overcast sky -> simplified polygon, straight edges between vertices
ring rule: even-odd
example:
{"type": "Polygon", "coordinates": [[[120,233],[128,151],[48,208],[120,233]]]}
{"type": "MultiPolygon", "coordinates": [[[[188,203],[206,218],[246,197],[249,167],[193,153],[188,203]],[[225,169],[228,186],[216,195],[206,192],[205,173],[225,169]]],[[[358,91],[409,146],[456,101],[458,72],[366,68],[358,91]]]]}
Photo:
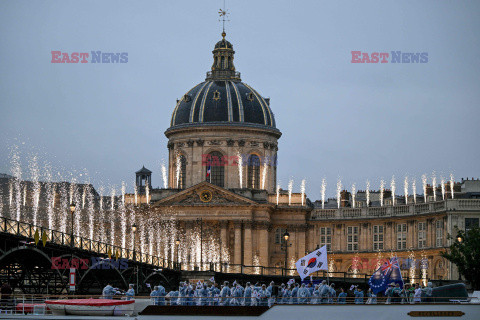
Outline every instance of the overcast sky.
{"type": "MultiPolygon", "coordinates": [[[[242,74],[242,80],[270,99],[278,127],[283,134],[279,142],[279,179],[285,189],[290,178],[294,179],[294,190],[299,191],[300,179],[307,178],[307,193],[310,199],[319,199],[322,178],[327,178],[327,195],[334,195],[338,177],[348,189],[355,182],[358,189],[365,189],[365,179],[371,180],[371,189],[378,189],[381,177],[389,182],[394,174],[399,189],[405,175],[416,178],[419,186],[421,173],[447,176],[452,172],[456,178],[479,176],[480,169],[479,124],[480,116],[479,1],[227,1],[231,21],[227,23],[227,38],[234,46],[236,67],[242,74]],[[428,64],[352,64],[351,51],[374,52],[428,52],[428,64]]],[[[153,171],[153,186],[161,186],[160,161],[167,156],[167,140],[164,135],[177,99],[205,78],[205,72],[211,68],[213,46],[220,39],[221,28],[217,13],[223,1],[0,1],[0,172],[10,173],[9,148],[18,143],[24,167],[32,155],[38,153],[41,164],[48,162],[65,178],[83,173],[78,179],[90,180],[98,187],[133,183],[135,171],[144,165],[153,171]],[[64,52],[128,52],[128,64],[53,64],[51,54],[55,49],[64,52]]],[[[28,169],[23,167],[23,178],[30,178],[28,169]]]]}

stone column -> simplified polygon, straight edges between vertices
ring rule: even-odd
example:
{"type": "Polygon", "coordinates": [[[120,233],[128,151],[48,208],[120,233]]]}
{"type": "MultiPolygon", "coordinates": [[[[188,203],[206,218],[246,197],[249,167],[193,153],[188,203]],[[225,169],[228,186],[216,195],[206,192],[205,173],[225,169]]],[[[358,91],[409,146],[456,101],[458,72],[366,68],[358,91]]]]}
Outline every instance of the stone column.
{"type": "Polygon", "coordinates": [[[168,185],[170,188],[174,188],[175,187],[174,184],[174,162],[175,164],[174,156],[174,152],[173,147],[174,149],[174,144],[170,142],[168,142],[167,147],[169,151],[169,155],[168,172],[168,185]]]}
{"type": "Polygon", "coordinates": [[[269,244],[268,229],[268,225],[267,223],[263,223],[258,226],[258,232],[259,236],[258,240],[259,258],[260,265],[263,266],[268,267],[269,265],[269,244]]]}
{"type": "Polygon", "coordinates": [[[391,222],[387,222],[386,227],[386,229],[384,235],[384,249],[387,250],[393,249],[392,246],[392,237],[394,238],[396,237],[395,228],[394,224],[391,222]]]}
{"type": "Polygon", "coordinates": [[[251,222],[247,222],[245,223],[244,224],[244,249],[243,253],[244,255],[244,259],[243,264],[249,266],[251,266],[253,263],[252,259],[253,255],[252,248],[252,226],[251,222]]]}
{"type": "MultiPolygon", "coordinates": [[[[308,243],[307,247],[309,252],[311,252],[315,249],[318,239],[316,239],[316,235],[315,228],[313,225],[308,225],[308,243]]],[[[332,238],[333,240],[333,236],[332,234],[332,238]]],[[[332,230],[333,232],[333,229],[332,230]]]]}
{"type": "Polygon", "coordinates": [[[190,139],[187,143],[188,148],[186,148],[189,158],[187,159],[186,178],[186,184],[185,189],[195,184],[194,181],[194,171],[196,160],[194,157],[194,142],[190,139]]]}
{"type": "MultiPolygon", "coordinates": [[[[184,224],[185,228],[185,232],[187,241],[189,241],[193,232],[194,226],[194,221],[189,220],[184,222],[186,223],[184,224]]],[[[186,264],[187,264],[188,261],[190,263],[195,261],[195,257],[194,254],[193,254],[187,250],[186,253],[186,261],[181,261],[186,264]]]]}
{"type": "Polygon", "coordinates": [[[368,224],[366,223],[361,223],[359,227],[360,234],[359,237],[359,250],[362,251],[367,250],[367,245],[368,247],[367,240],[367,232],[368,224]]]}
{"type": "Polygon", "coordinates": [[[332,247],[333,251],[342,251],[343,249],[343,243],[344,239],[343,236],[344,232],[342,227],[338,228],[337,229],[337,224],[333,224],[332,229],[332,247]]]}
{"type": "Polygon", "coordinates": [[[340,232],[340,236],[339,238],[341,239],[339,247],[341,252],[342,250],[344,253],[347,249],[347,228],[346,224],[341,224],[341,228],[340,229],[336,229],[340,232]]]}
{"type": "Polygon", "coordinates": [[[367,250],[369,251],[373,251],[373,225],[370,223],[369,223],[367,231],[367,250]]]}
{"type": "Polygon", "coordinates": [[[411,238],[411,244],[410,242],[409,244],[407,240],[407,248],[417,248],[418,244],[417,238],[418,232],[417,234],[416,227],[417,223],[415,220],[411,220],[410,222],[409,220],[407,239],[410,240],[411,238]]]}
{"type": "Polygon", "coordinates": [[[241,230],[242,232],[241,225],[242,227],[241,222],[238,221],[234,222],[234,264],[242,264],[242,243],[241,230]]]}
{"type": "Polygon", "coordinates": [[[428,229],[427,236],[427,243],[428,247],[435,247],[436,242],[435,231],[436,231],[435,226],[435,221],[433,218],[429,218],[428,220],[427,218],[427,231],[428,229]]]}
{"type": "MultiPolygon", "coordinates": [[[[298,244],[298,249],[297,254],[293,256],[295,259],[295,261],[304,256],[306,249],[306,231],[308,227],[306,224],[305,226],[303,226],[299,227],[298,232],[298,236],[297,240],[298,244]]],[[[290,257],[289,260],[293,258],[291,257],[290,257]]]]}
{"type": "MultiPolygon", "coordinates": [[[[293,258],[291,257],[296,257],[297,251],[297,247],[299,246],[299,242],[297,238],[298,236],[298,227],[294,227],[296,228],[291,228],[289,232],[290,236],[288,242],[289,247],[288,248],[287,267],[291,266],[288,262],[293,258]]],[[[283,259],[281,260],[284,260],[284,256],[283,259]]]]}
{"type": "Polygon", "coordinates": [[[221,254],[220,252],[222,262],[231,262],[229,261],[225,261],[226,259],[227,258],[223,256],[225,252],[228,252],[227,233],[227,229],[228,221],[221,221],[220,224],[220,248],[221,254]]]}

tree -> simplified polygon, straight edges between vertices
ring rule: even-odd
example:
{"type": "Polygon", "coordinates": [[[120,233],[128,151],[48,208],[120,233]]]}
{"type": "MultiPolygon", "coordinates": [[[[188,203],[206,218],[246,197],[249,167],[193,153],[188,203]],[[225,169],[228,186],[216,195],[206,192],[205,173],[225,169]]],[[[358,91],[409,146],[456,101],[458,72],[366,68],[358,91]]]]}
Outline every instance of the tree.
{"type": "MultiPolygon", "coordinates": [[[[467,232],[457,229],[457,235],[448,251],[443,252],[442,256],[456,265],[460,274],[472,285],[473,289],[480,289],[480,228],[473,228],[467,232]]],[[[448,239],[452,239],[452,235],[448,235],[448,239]]]]}

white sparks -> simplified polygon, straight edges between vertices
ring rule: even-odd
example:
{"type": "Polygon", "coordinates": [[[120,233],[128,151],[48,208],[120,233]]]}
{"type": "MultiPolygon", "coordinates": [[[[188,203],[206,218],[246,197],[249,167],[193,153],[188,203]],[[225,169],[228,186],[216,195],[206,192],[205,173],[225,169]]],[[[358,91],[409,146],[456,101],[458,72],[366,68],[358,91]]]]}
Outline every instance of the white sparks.
{"type": "Polygon", "coordinates": [[[341,206],[341,199],[342,183],[340,177],[337,181],[337,194],[336,192],[337,198],[337,207],[340,208],[341,206]]]}
{"type": "Polygon", "coordinates": [[[306,188],[306,181],[304,178],[301,182],[301,203],[302,207],[304,205],[304,201],[306,188]]]}
{"type": "Polygon", "coordinates": [[[291,201],[293,188],[293,179],[290,179],[288,185],[288,197],[289,205],[291,205],[291,201]]]}
{"type": "Polygon", "coordinates": [[[408,197],[409,185],[408,176],[405,176],[404,183],[404,192],[405,200],[405,204],[408,204],[408,197]]]}
{"type": "Polygon", "coordinates": [[[370,182],[368,179],[366,182],[366,206],[369,207],[370,201],[370,182]]]}
{"type": "Polygon", "coordinates": [[[395,178],[396,177],[392,176],[391,183],[391,192],[392,204],[394,207],[395,203],[395,193],[396,189],[395,178]]]}
{"type": "Polygon", "coordinates": [[[382,179],[381,178],[380,185],[380,205],[383,206],[384,204],[384,199],[385,185],[385,181],[382,179]]]}
{"type": "Polygon", "coordinates": [[[324,209],[325,199],[326,189],[327,183],[325,178],[322,179],[321,192],[321,197],[322,205],[322,209],[324,209]]]}
{"type": "Polygon", "coordinates": [[[454,177],[452,172],[450,175],[450,186],[451,198],[454,199],[454,177]]]}
{"type": "Polygon", "coordinates": [[[355,202],[356,196],[356,187],[355,183],[353,183],[351,188],[352,204],[352,208],[355,208],[356,204],[356,200],[355,202]]]}

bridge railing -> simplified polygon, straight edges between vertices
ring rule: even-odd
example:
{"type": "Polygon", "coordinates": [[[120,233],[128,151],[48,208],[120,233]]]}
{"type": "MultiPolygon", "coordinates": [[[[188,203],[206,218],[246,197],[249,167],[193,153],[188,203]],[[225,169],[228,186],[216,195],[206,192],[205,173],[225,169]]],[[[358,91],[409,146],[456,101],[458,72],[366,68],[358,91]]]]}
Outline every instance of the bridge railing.
{"type": "Polygon", "coordinates": [[[173,261],[157,256],[152,255],[135,250],[122,247],[103,242],[82,237],[74,234],[73,236],[64,232],[47,228],[40,226],[36,226],[30,223],[19,221],[4,217],[0,217],[0,232],[11,234],[27,238],[32,239],[36,242],[41,243],[45,240],[46,242],[91,252],[115,258],[123,258],[134,261],[153,265],[164,268],[173,268],[174,264],[173,261]]]}

